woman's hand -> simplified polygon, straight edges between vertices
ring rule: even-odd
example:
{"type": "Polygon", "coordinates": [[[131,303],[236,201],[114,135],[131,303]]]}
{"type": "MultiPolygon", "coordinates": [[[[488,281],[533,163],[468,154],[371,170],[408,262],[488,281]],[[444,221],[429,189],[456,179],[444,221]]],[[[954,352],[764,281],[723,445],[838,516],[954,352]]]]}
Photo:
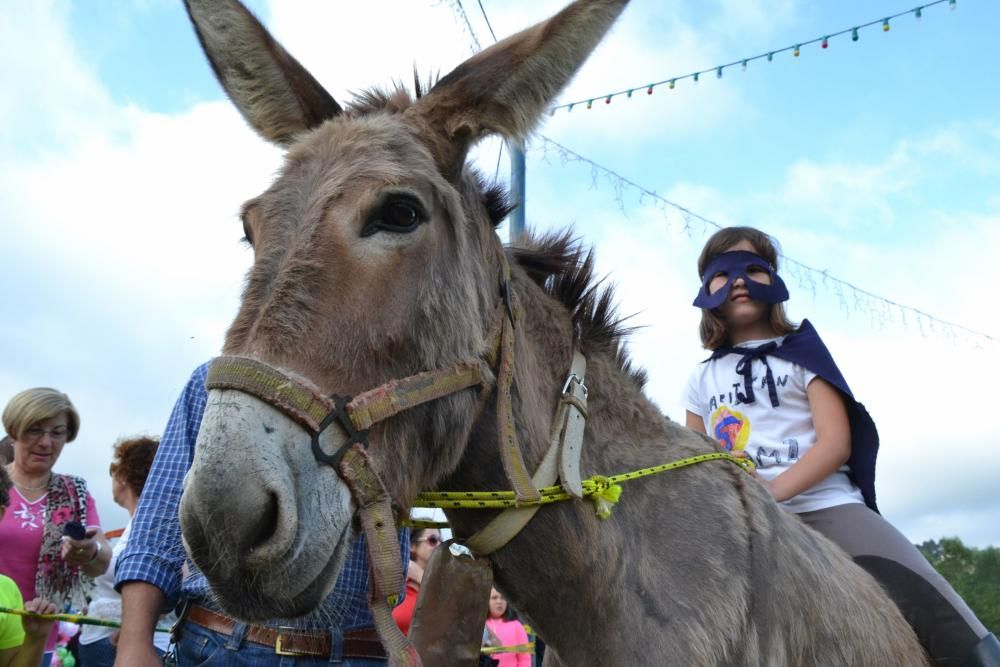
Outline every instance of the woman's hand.
{"type": "Polygon", "coordinates": [[[99,528],[93,527],[87,529],[84,539],[77,540],[67,536],[62,536],[61,556],[67,563],[81,568],[90,576],[97,576],[106,571],[110,562],[110,545],[99,528]]]}
{"type": "MultiPolygon", "coordinates": [[[[26,641],[43,639],[47,638],[55,621],[29,617],[22,617],[22,624],[26,637],[26,641]]],[[[25,611],[40,614],[53,614],[57,612],[56,606],[50,601],[41,598],[37,598],[26,603],[24,606],[25,611]]]]}
{"type": "Polygon", "coordinates": [[[77,540],[67,536],[62,536],[61,555],[62,559],[73,566],[81,566],[94,560],[98,554],[99,548],[98,546],[99,542],[95,539],[97,528],[90,528],[83,539],[77,540]]]}

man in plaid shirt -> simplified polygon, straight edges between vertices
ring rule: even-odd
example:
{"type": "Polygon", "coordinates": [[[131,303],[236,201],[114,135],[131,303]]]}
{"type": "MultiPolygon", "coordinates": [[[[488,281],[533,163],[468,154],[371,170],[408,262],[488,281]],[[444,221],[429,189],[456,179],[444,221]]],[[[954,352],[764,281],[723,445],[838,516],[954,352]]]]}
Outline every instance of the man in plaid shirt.
{"type": "MultiPolygon", "coordinates": [[[[369,577],[368,552],[364,536],[357,537],[333,590],[321,606],[306,616],[294,619],[274,619],[262,625],[245,624],[221,614],[205,576],[187,559],[182,545],[178,511],[184,476],[192,463],[196,441],[207,398],[205,383],[208,363],[196,368],[176,404],[163,436],[132,524],[131,538],[116,565],[116,584],[123,598],[123,625],[118,645],[117,667],[142,667],[162,664],[153,649],[152,637],[159,614],[176,606],[182,616],[176,631],[178,665],[196,664],[217,667],[236,667],[264,665],[299,666],[336,664],[349,667],[385,665],[385,655],[375,632],[367,601],[369,577]],[[294,657],[282,650],[282,643],[295,646],[294,657]]],[[[401,559],[406,566],[409,550],[406,530],[400,532],[401,559]]]]}

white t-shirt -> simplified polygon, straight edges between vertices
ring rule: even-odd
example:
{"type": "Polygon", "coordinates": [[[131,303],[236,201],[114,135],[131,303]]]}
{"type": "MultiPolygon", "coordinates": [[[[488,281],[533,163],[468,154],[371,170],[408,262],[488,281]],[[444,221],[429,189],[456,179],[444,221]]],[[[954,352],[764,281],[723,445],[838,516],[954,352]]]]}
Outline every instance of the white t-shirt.
{"type": "MultiPolygon", "coordinates": [[[[741,358],[739,354],[730,354],[697,365],[690,377],[683,397],[686,409],[702,418],[707,433],[726,451],[743,451],[756,465],[759,476],[767,480],[772,480],[799,460],[817,440],[807,395],[807,385],[818,376],[798,365],[768,354],[767,363],[771,370],[779,402],[779,407],[772,407],[766,381],[766,368],[762,360],[754,359],[751,365],[755,402],[743,403],[736,393],[745,394],[743,377],[735,371],[741,358]]],[[[786,509],[795,513],[812,511],[843,504],[863,501],[860,491],[849,479],[846,465],[809,489],[780,504],[786,509]]],[[[740,347],[751,348],[773,341],[782,341],[784,337],[740,343],[740,347]]]]}
{"type": "MultiPolygon", "coordinates": [[[[94,579],[94,588],[88,611],[88,616],[120,621],[122,616],[122,606],[120,594],[114,589],[116,560],[127,544],[132,524],[130,519],[122,534],[114,544],[112,550],[112,557],[107,571],[94,579]]],[[[90,644],[111,636],[115,629],[103,626],[81,625],[80,644],[90,644]]],[[[154,647],[166,652],[170,642],[170,633],[156,632],[153,638],[154,647]]],[[[171,627],[176,620],[175,614],[171,613],[160,617],[158,627],[171,627]]]]}

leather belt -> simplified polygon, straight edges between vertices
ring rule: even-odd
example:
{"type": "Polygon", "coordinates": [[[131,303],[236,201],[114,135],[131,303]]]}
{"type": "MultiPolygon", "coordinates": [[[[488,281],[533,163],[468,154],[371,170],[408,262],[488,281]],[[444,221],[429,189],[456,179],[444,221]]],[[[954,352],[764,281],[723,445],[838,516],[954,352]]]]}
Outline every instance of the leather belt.
{"type": "MultiPolygon", "coordinates": [[[[331,640],[330,633],[323,631],[309,631],[286,627],[271,627],[252,624],[246,626],[245,640],[253,643],[271,648],[279,655],[298,656],[314,656],[329,657],[331,653],[331,640]]],[[[372,627],[367,629],[346,631],[343,638],[342,653],[343,658],[386,659],[386,653],[376,632],[372,627]]],[[[182,618],[214,632],[228,636],[232,634],[236,624],[234,619],[199,605],[190,605],[182,618]]]]}

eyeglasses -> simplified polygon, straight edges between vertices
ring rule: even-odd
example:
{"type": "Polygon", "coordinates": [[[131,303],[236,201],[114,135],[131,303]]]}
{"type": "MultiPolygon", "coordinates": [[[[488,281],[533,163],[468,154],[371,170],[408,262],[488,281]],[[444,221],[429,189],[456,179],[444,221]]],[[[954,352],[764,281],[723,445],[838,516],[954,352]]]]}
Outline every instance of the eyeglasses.
{"type": "Polygon", "coordinates": [[[434,535],[425,538],[421,538],[417,540],[418,543],[425,542],[431,546],[435,547],[441,543],[440,538],[434,535]]]}
{"type": "Polygon", "coordinates": [[[23,434],[23,438],[27,441],[36,442],[46,435],[48,435],[52,441],[56,442],[65,441],[68,436],[68,428],[64,426],[57,427],[51,430],[47,430],[39,426],[35,425],[26,429],[23,434]]]}

